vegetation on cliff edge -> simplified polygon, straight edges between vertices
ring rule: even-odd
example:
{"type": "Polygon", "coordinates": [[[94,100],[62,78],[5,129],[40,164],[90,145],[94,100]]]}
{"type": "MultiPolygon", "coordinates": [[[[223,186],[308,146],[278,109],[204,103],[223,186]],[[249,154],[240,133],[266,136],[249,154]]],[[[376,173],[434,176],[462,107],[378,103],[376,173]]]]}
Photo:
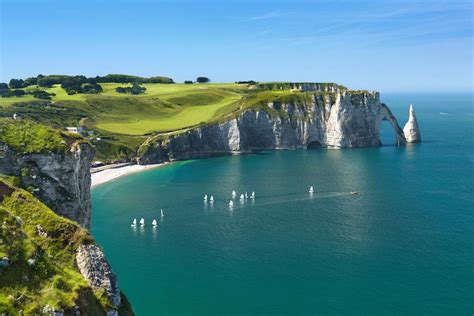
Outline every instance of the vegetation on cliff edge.
{"type": "MultiPolygon", "coordinates": [[[[72,313],[76,307],[83,311],[87,310],[92,315],[104,315],[107,308],[111,306],[105,294],[94,292],[80,273],[75,262],[75,255],[77,247],[82,244],[93,243],[88,231],[82,228],[74,222],[59,216],[29,193],[14,186],[14,178],[9,178],[0,175],[0,262],[0,314],[17,315],[22,311],[25,315],[40,314],[47,310],[65,311],[72,313]]],[[[131,313],[130,309],[123,314],[131,313]]]]}

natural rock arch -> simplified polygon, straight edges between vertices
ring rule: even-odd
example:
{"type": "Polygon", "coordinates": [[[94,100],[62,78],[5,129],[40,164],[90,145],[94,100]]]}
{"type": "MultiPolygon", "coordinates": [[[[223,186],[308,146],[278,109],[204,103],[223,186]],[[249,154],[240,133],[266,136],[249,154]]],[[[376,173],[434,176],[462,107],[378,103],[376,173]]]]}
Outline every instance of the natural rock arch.
{"type": "Polygon", "coordinates": [[[382,110],[382,116],[380,117],[379,128],[379,132],[380,130],[380,126],[384,119],[388,121],[391,125],[394,131],[395,135],[395,145],[398,146],[402,146],[406,145],[406,139],[404,133],[402,129],[398,124],[397,120],[391,112],[389,108],[383,103],[381,104],[382,110]]]}

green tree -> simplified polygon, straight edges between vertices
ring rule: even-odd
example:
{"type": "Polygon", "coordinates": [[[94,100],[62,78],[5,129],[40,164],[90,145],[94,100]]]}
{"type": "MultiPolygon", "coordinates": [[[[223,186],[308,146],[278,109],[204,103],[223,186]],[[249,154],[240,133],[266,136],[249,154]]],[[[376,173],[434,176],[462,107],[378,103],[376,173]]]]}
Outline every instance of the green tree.
{"type": "Polygon", "coordinates": [[[200,76],[201,77],[197,77],[196,82],[201,83],[206,83],[210,82],[210,79],[209,78],[200,76]]]}
{"type": "Polygon", "coordinates": [[[11,89],[17,89],[25,87],[25,85],[23,79],[11,79],[9,83],[10,90],[11,89]]]}

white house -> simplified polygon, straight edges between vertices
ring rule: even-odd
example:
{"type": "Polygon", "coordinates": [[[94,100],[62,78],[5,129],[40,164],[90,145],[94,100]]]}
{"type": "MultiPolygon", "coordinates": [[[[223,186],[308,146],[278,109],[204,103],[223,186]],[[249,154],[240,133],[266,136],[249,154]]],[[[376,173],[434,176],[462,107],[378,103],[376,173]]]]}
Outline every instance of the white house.
{"type": "Polygon", "coordinates": [[[66,127],[67,131],[71,133],[79,134],[83,132],[83,128],[81,127],[66,127]]]}

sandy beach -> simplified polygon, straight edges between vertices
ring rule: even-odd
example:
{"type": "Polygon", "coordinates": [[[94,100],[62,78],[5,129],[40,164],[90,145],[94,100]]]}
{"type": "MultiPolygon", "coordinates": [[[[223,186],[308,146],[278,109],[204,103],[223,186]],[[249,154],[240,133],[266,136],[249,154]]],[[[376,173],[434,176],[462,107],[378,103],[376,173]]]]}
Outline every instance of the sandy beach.
{"type": "Polygon", "coordinates": [[[150,169],[159,167],[168,163],[160,163],[162,164],[138,165],[134,165],[118,166],[116,167],[112,166],[108,169],[103,170],[91,173],[91,186],[92,188],[100,184],[111,181],[124,176],[134,173],[150,169]]]}

